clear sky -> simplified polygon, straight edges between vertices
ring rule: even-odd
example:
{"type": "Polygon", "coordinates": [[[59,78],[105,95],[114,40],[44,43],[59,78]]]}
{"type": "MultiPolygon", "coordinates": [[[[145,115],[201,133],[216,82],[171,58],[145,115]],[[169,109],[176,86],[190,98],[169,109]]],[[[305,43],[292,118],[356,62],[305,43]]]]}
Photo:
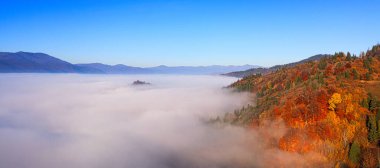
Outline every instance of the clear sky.
{"type": "Polygon", "coordinates": [[[43,52],[73,63],[81,63],[100,62],[110,64],[121,63],[134,66],[177,65],[232,65],[251,64],[267,66],[292,62],[320,53],[333,53],[337,51],[350,51],[356,53],[367,49],[373,45],[380,42],[380,0],[284,0],[280,1],[270,0],[261,1],[247,0],[161,0],[64,0],[0,0],[0,51],[16,51],[43,52]]]}

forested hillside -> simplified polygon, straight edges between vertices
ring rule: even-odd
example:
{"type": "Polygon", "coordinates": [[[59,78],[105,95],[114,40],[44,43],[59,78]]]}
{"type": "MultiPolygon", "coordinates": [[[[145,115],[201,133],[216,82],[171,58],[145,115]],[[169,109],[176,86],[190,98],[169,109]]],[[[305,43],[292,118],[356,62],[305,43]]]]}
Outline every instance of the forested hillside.
{"type": "Polygon", "coordinates": [[[234,83],[230,86],[240,91],[248,91],[256,94],[257,98],[255,106],[249,106],[236,111],[232,114],[227,115],[226,120],[235,124],[240,124],[252,128],[263,127],[266,121],[283,121],[289,130],[274,144],[282,150],[297,153],[304,155],[311,152],[316,152],[326,157],[327,161],[338,167],[378,167],[378,146],[380,134],[380,45],[375,45],[372,49],[357,56],[346,53],[340,52],[330,57],[326,57],[315,61],[311,61],[293,66],[281,68],[271,73],[263,75],[259,74],[248,76],[234,83]]]}
{"type": "Polygon", "coordinates": [[[248,69],[248,70],[241,71],[237,71],[224,74],[223,75],[235,77],[245,77],[259,73],[262,74],[267,74],[275,71],[282,68],[289,67],[287,68],[291,67],[307,62],[319,60],[323,58],[329,57],[333,55],[325,54],[317,54],[319,55],[315,55],[300,61],[295,62],[282,65],[277,65],[267,68],[261,67],[248,69]]]}

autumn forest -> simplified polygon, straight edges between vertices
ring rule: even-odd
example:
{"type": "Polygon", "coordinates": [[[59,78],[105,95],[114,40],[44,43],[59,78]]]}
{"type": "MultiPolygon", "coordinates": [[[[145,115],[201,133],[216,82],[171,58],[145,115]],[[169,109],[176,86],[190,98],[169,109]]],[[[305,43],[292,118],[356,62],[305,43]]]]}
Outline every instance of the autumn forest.
{"type": "Polygon", "coordinates": [[[358,55],[342,52],[338,52],[333,55],[324,57],[319,60],[281,68],[272,73],[264,74],[256,74],[245,77],[229,86],[237,90],[251,92],[256,95],[255,102],[224,117],[224,121],[238,125],[242,125],[250,129],[266,127],[268,122],[278,121],[286,126],[287,130],[281,137],[275,138],[268,136],[268,142],[272,147],[293,153],[297,153],[301,155],[316,154],[321,157],[315,157],[309,162],[312,167],[325,164],[338,167],[378,167],[380,127],[380,45],[375,45],[369,50],[358,55]]]}

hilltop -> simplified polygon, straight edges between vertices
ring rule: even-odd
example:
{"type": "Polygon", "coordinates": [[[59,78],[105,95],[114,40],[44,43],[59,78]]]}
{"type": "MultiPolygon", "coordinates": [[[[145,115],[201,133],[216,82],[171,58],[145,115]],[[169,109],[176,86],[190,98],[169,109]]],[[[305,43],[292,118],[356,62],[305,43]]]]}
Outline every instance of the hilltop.
{"type": "Polygon", "coordinates": [[[327,162],[339,167],[378,167],[378,145],[380,134],[380,45],[374,45],[372,49],[362,53],[358,56],[340,52],[330,56],[324,56],[317,59],[304,61],[288,66],[282,66],[264,74],[249,75],[229,86],[239,91],[246,91],[254,93],[256,97],[255,105],[250,105],[227,115],[224,120],[232,123],[250,128],[258,128],[265,127],[267,121],[282,121],[288,129],[286,133],[273,143],[276,148],[305,156],[309,153],[317,153],[325,157],[327,162]]]}

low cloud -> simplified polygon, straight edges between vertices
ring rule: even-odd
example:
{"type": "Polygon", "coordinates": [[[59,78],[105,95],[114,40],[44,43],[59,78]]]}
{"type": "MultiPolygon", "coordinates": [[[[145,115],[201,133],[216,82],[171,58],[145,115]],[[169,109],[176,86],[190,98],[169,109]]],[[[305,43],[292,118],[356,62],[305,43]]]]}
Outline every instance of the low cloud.
{"type": "Polygon", "coordinates": [[[268,144],[262,136],[262,132],[273,131],[273,135],[277,136],[287,130],[281,124],[277,124],[275,129],[270,126],[264,130],[247,130],[243,128],[231,126],[217,127],[205,124],[202,120],[230,112],[243,106],[251,101],[248,94],[236,93],[221,88],[236,80],[232,78],[213,76],[162,76],[158,75],[146,76],[119,76],[73,75],[2,74],[0,80],[0,167],[13,167],[64,168],[68,167],[79,168],[101,168],[106,167],[119,168],[145,168],[204,167],[213,168],[226,167],[276,167],[282,165],[307,164],[307,159],[303,156],[285,152],[272,148],[268,148],[268,144]],[[138,79],[152,83],[152,86],[131,86],[131,82],[138,79]]]}

